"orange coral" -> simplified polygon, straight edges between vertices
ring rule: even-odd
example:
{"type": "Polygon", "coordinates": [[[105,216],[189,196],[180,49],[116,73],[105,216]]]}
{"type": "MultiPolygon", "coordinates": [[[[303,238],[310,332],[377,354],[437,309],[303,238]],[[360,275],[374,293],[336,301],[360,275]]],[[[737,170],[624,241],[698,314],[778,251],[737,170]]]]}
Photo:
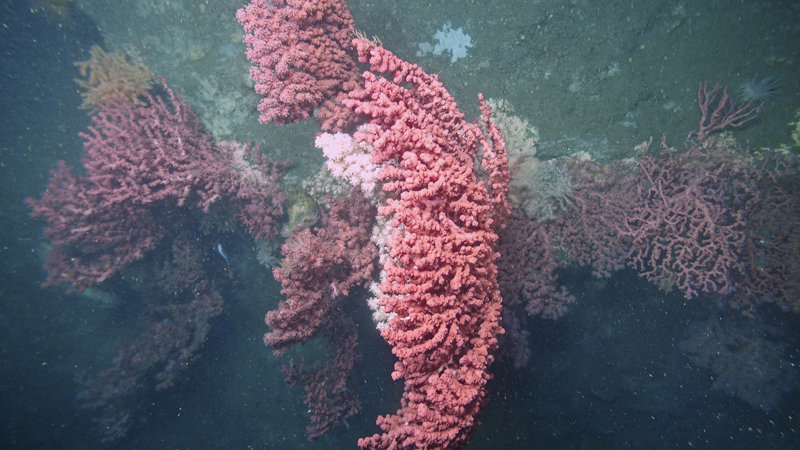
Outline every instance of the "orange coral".
{"type": "Polygon", "coordinates": [[[122,52],[106,52],[98,46],[93,46],[90,50],[90,58],[85,61],[80,61],[73,63],[79,68],[81,76],[86,79],[79,78],[75,80],[84,90],[81,94],[83,101],[81,108],[86,109],[95,109],[100,103],[112,101],[121,101],[137,106],[144,104],[140,94],[153,86],[153,76],[149,68],[128,53],[122,52]]]}

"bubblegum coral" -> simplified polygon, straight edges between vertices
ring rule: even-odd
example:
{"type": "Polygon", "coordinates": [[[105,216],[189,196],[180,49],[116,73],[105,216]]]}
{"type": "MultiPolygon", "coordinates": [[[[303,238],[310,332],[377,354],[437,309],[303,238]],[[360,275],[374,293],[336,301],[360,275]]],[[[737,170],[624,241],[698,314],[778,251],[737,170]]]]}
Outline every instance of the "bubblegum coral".
{"type": "Polygon", "coordinates": [[[372,277],[375,267],[376,249],[370,242],[370,229],[374,213],[361,192],[357,190],[348,198],[331,199],[331,210],[323,216],[320,226],[312,230],[304,229],[293,234],[282,247],[283,263],[272,272],[282,286],[281,292],[288,298],[279,304],[278,309],[267,313],[266,322],[273,330],[264,336],[264,343],[273,347],[275,353],[282,353],[298,343],[305,342],[315,334],[337,298],[346,296],[353,286],[366,284],[372,277]]]}
{"type": "Polygon", "coordinates": [[[146,106],[137,107],[121,102],[100,105],[100,109],[92,118],[93,124],[86,133],[79,134],[85,140],[83,164],[86,169],[86,177],[90,186],[88,193],[94,196],[99,205],[108,206],[124,203],[148,204],[171,197],[181,206],[192,193],[197,192],[200,196],[199,203],[205,210],[216,197],[213,186],[203,186],[204,178],[202,174],[220,161],[213,140],[191,108],[175,93],[161,80],[167,101],[145,92],[146,106]]]}
{"type": "Polygon", "coordinates": [[[661,154],[657,157],[650,152],[650,143],[646,144],[633,181],[637,193],[636,202],[628,211],[619,232],[622,237],[631,239],[630,263],[644,277],[666,290],[676,286],[689,300],[701,292],[731,294],[735,289],[735,276],[747,270],[741,259],[746,240],[747,212],[751,210],[758,195],[758,180],[762,175],[746,155],[723,144],[711,134],[729,127],[738,127],[755,118],[761,105],[752,101],[737,107],[724,88],[720,91],[719,84],[710,89],[706,83],[700,83],[698,90],[698,105],[701,115],[697,130],[691,133],[682,152],[668,147],[662,137],[661,154]]]}
{"type": "Polygon", "coordinates": [[[242,221],[256,237],[272,237],[277,231],[277,221],[272,219],[281,215],[283,196],[278,187],[281,165],[270,165],[257,154],[257,148],[228,144],[216,145],[192,109],[162,80],[163,97],[142,93],[147,105],[137,107],[121,102],[101,104],[87,132],[79,134],[84,139],[83,176],[74,175],[63,162],[53,171],[48,189],[39,200],[27,199],[34,215],[44,218],[48,223],[45,233],[55,247],[48,255],[46,266],[50,273],[47,283],[68,282],[77,290],[101,282],[154,247],[164,237],[164,230],[169,224],[153,220],[153,205],[170,200],[182,207],[187,200],[206,210],[221,196],[232,197],[240,208],[242,221]]]}
{"type": "Polygon", "coordinates": [[[121,340],[118,353],[109,367],[82,381],[84,389],[78,396],[83,405],[97,410],[95,419],[102,442],[107,443],[123,437],[133,421],[131,417],[136,410],[136,403],[130,400],[151,386],[156,390],[168,389],[176,382],[180,373],[188,367],[206,340],[211,327],[211,320],[222,312],[225,303],[214,275],[204,264],[208,257],[193,233],[186,230],[189,221],[183,221],[180,232],[173,241],[171,255],[161,268],[157,282],[146,290],[146,294],[139,298],[143,305],[142,326],[137,336],[121,340]]]}
{"type": "Polygon", "coordinates": [[[639,163],[634,184],[639,201],[628,211],[620,230],[621,235],[631,239],[632,250],[629,263],[639,271],[641,276],[655,283],[665,290],[675,286],[690,300],[701,292],[729,294],[734,290],[733,274],[743,271],[740,255],[745,241],[746,216],[743,209],[734,208],[742,199],[753,195],[754,186],[750,182],[754,171],[745,164],[742,156],[709,143],[706,149],[695,143],[682,152],[672,151],[662,141],[662,155],[656,159],[646,148],[639,163]]]}
{"type": "Polygon", "coordinates": [[[333,359],[313,366],[306,365],[304,359],[298,365],[292,361],[289,367],[282,368],[286,376],[286,382],[292,385],[301,384],[305,390],[305,403],[309,409],[311,423],[306,428],[308,440],[314,440],[333,428],[360,411],[360,403],[349,382],[349,378],[358,356],[356,350],[358,335],[355,325],[346,315],[342,308],[330,314],[334,317],[329,317],[323,331],[327,338],[328,353],[333,354],[333,359]]]}
{"type": "Polygon", "coordinates": [[[373,163],[382,165],[380,172],[385,191],[395,194],[379,207],[379,215],[391,217],[392,232],[387,242],[390,256],[383,268],[387,279],[381,284],[380,306],[393,316],[381,331],[398,360],[392,378],[406,378],[401,409],[394,415],[378,417],[377,423],[385,433],[358,440],[361,447],[382,448],[456,447],[467,443],[486,398],[485,384],[491,377],[488,371],[497,345],[497,335],[503,331],[500,325],[501,299],[498,287],[495,245],[498,239],[493,226],[503,224],[508,207],[503,193],[507,186],[507,167],[505,149],[499,132],[488,119],[488,107],[484,107],[484,118],[492,144],[487,141],[479,127],[465,121],[453,98],[435,76],[394,56],[390,51],[363,40],[354,40],[361,62],[368,62],[372,71],[389,74],[393,81],[366,71],[364,88],[352,92],[345,105],[372,119],[355,137],[373,146],[373,163]],[[492,192],[477,178],[474,160],[482,150],[492,192]]]}
{"type": "MultiPolygon", "coordinates": [[[[99,110],[92,118],[93,126],[79,135],[84,139],[83,176],[75,176],[63,162],[53,171],[48,189],[39,200],[27,199],[33,215],[43,218],[49,223],[44,232],[54,246],[45,265],[49,272],[48,284],[67,282],[78,290],[101,282],[154,247],[163,236],[162,227],[153,220],[148,204],[171,197],[181,205],[200,184],[202,172],[213,156],[213,142],[195,114],[162,80],[168,102],[144,92],[147,105],[137,107],[121,102],[101,104],[99,110]]],[[[206,206],[214,199],[201,191],[200,203],[206,206]]]]}
{"type": "Polygon", "coordinates": [[[220,195],[231,199],[239,210],[238,217],[245,227],[255,239],[269,239],[276,235],[280,226],[278,222],[283,212],[283,204],[287,196],[281,191],[280,182],[284,168],[289,162],[269,162],[266,156],[260,152],[260,146],[244,145],[234,142],[222,142],[215,147],[217,153],[203,170],[203,189],[200,193],[207,197],[207,202],[213,201],[220,195]]]}
{"type": "Polygon", "coordinates": [[[108,206],[99,205],[96,196],[89,193],[91,186],[85,177],[76,176],[63,161],[59,161],[58,167],[52,170],[48,188],[38,200],[29,199],[25,200],[32,209],[32,216],[44,218],[48,223],[43,232],[54,247],[48,254],[45,266],[49,274],[45,285],[68,283],[75,289],[81,289],[102,282],[129,263],[142,257],[144,253],[152,249],[163,238],[163,230],[154,220],[149,209],[140,205],[127,204],[108,206]]]}
{"type": "MultiPolygon", "coordinates": [[[[358,73],[354,60],[350,55],[350,40],[354,32],[354,23],[346,4],[343,0],[319,0],[311,2],[304,0],[252,0],[249,5],[237,11],[236,17],[245,30],[244,41],[247,47],[246,55],[253,64],[250,75],[256,83],[254,90],[263,97],[258,106],[259,120],[263,123],[274,121],[279,124],[285,124],[308,118],[315,108],[338,95],[340,99],[345,97],[344,93],[358,86],[358,73]]],[[[342,116],[339,101],[328,103],[322,115],[331,120],[322,127],[328,129],[339,129],[346,120],[342,116]]]]}

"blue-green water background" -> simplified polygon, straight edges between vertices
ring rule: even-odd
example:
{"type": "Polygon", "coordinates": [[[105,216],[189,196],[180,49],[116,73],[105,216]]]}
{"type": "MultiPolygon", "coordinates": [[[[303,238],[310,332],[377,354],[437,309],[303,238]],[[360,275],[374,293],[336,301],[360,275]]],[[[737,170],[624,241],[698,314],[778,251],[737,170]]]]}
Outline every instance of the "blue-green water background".
{"type": "MultiPolygon", "coordinates": [[[[91,425],[92,411],[78,407],[76,375],[108,364],[128,319],[116,308],[104,308],[58,288],[42,288],[42,222],[30,219],[23,198],[39,196],[57,159],[79,165],[82,144],[77,134],[90,123],[81,105],[73,62],[86,59],[93,43],[113,50],[130,43],[195,109],[218,138],[264,141],[264,150],[277,160],[290,155],[295,163],[287,177],[299,180],[318,169],[321,158],[313,145],[315,123],[282,127],[258,125],[239,26],[233,15],[242,2],[164,1],[119,2],[81,1],[69,8],[67,17],[44,13],[27,2],[11,0],[0,5],[0,96],[2,115],[0,175],[0,358],[0,445],[4,448],[90,448],[98,445],[91,425]]],[[[780,84],[757,121],[737,133],[737,139],[755,149],[790,142],[787,124],[800,106],[800,9],[795,2],[719,1],[690,2],[546,1],[412,1],[349,1],[357,26],[402,57],[439,76],[470,118],[477,114],[475,94],[507,99],[541,133],[540,156],[551,157],[583,150],[602,160],[631,156],[634,145],[664,132],[678,143],[697,122],[696,85],[704,79],[735,87],[754,77],[771,77],[780,84]],[[467,57],[451,64],[449,56],[416,56],[417,43],[429,40],[444,23],[463,28],[474,42],[467,57]]],[[[664,294],[626,270],[601,283],[578,271],[561,274],[577,301],[568,314],[555,322],[535,319],[530,329],[532,357],[524,370],[496,363],[489,402],[468,448],[800,448],[798,388],[768,414],[723,391],[711,389],[713,373],[694,365],[679,347],[691,324],[718,311],[712,299],[683,300],[679,293],[664,294]]],[[[376,433],[375,416],[397,410],[402,386],[389,380],[393,357],[371,323],[365,305],[352,307],[359,325],[361,358],[353,375],[364,408],[342,427],[314,442],[305,441],[306,409],[301,388],[288,388],[279,369],[286,359],[273,356],[261,341],[264,314],[281,299],[272,275],[243,247],[229,256],[239,259],[239,284],[225,292],[227,305],[198,356],[173,389],[145,396],[128,436],[110,446],[124,448],[353,448],[358,437],[376,433]]],[[[767,311],[764,320],[784,331],[788,356],[798,370],[798,317],[767,311]]]]}

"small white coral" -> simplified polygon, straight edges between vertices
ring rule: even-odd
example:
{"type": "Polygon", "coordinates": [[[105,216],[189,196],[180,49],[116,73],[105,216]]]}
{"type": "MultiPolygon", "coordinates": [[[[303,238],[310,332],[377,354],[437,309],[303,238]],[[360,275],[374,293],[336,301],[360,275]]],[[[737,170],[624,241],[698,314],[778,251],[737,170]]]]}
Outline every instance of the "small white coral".
{"type": "Polygon", "coordinates": [[[322,150],[327,159],[326,166],[334,176],[345,180],[354,187],[360,187],[367,199],[371,200],[375,198],[378,179],[379,167],[371,163],[371,149],[368,143],[357,141],[353,136],[343,133],[323,133],[316,138],[315,145],[322,150]]]}
{"type": "Polygon", "coordinates": [[[417,55],[420,56],[430,53],[435,55],[439,55],[448,50],[451,54],[451,64],[467,55],[468,48],[472,47],[471,37],[465,33],[461,27],[455,29],[451,28],[450,23],[445,23],[440,30],[436,32],[434,36],[436,43],[426,42],[419,43],[417,55]]]}
{"type": "Polygon", "coordinates": [[[510,167],[520,163],[526,159],[535,156],[536,152],[536,146],[539,141],[539,131],[534,127],[525,119],[516,115],[514,108],[509,102],[503,99],[497,99],[489,98],[488,103],[492,109],[491,114],[492,121],[501,129],[508,153],[508,158],[510,167]]]}
{"type": "Polygon", "coordinates": [[[535,158],[530,158],[519,165],[510,185],[510,197],[513,203],[521,208],[527,217],[541,222],[555,218],[555,212],[565,207],[570,200],[572,193],[572,186],[571,179],[567,170],[551,161],[542,161],[535,158]]]}

